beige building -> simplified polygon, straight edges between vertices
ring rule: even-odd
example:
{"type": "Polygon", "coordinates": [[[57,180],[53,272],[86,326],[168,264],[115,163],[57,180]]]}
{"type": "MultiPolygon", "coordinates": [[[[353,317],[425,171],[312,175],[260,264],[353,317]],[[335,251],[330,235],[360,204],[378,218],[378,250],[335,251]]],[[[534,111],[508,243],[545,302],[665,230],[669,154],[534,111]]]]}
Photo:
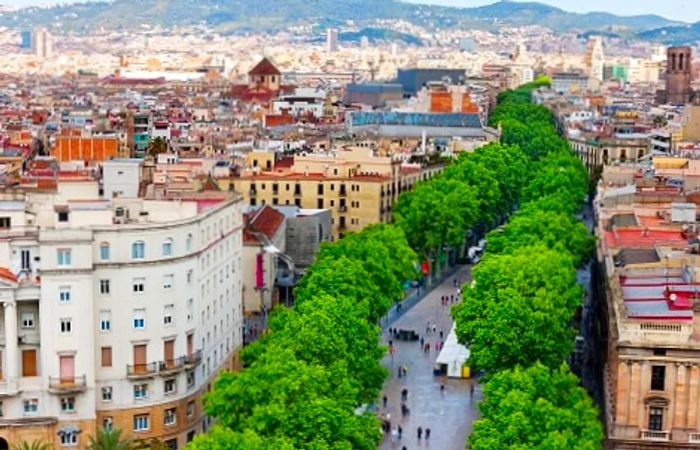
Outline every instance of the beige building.
{"type": "MultiPolygon", "coordinates": [[[[695,190],[667,184],[669,177],[683,178],[683,174],[674,165],[675,158],[655,158],[652,176],[637,177],[639,167],[613,167],[605,169],[597,200],[597,254],[605,300],[607,347],[604,375],[604,390],[607,448],[619,450],[664,449],[700,449],[700,313],[698,244],[695,239],[698,235],[697,212],[700,199],[695,190]]],[[[698,175],[693,165],[685,164],[687,175],[698,175]]]]}
{"type": "Polygon", "coordinates": [[[242,193],[245,201],[252,206],[269,205],[295,205],[301,208],[322,209],[329,208],[332,212],[333,237],[337,238],[347,231],[358,231],[368,224],[390,221],[392,208],[398,196],[402,191],[410,189],[420,180],[426,180],[442,170],[443,166],[435,166],[427,168],[403,163],[396,157],[376,157],[372,148],[352,147],[323,153],[318,153],[275,161],[272,152],[251,152],[248,156],[248,168],[235,178],[220,181],[220,185],[226,182],[232,183],[235,190],[242,193]]]}

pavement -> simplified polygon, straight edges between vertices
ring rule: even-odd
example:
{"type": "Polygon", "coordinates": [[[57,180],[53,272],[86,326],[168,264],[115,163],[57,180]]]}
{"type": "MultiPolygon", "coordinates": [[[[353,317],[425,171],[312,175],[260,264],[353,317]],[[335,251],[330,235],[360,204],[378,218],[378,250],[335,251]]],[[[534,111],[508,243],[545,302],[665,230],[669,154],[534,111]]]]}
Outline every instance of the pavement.
{"type": "Polygon", "coordinates": [[[381,396],[378,402],[380,415],[390,414],[392,429],[400,425],[403,431],[401,440],[392,441],[391,434],[384,434],[380,449],[385,450],[404,449],[464,450],[472,421],[478,418],[477,404],[482,397],[481,387],[476,384],[473,399],[470,393],[470,387],[475,380],[445,379],[446,387],[442,393],[439,388],[442,379],[433,375],[433,367],[438,354],[434,343],[439,340],[439,331],[443,330],[445,338],[452,327],[450,307],[441,305],[441,296],[457,293],[452,283],[455,277],[463,284],[471,281],[470,266],[461,266],[455,274],[436,286],[413,306],[405,306],[400,316],[396,317],[389,326],[393,328],[414,330],[431,343],[430,354],[424,354],[419,342],[399,341],[390,337],[386,329],[382,335],[383,342],[387,344],[391,338],[396,350],[394,355],[386,355],[382,363],[391,373],[385,384],[382,394],[388,397],[387,408],[382,408],[381,396]],[[410,413],[408,417],[401,418],[401,390],[408,389],[408,406],[410,413]],[[418,426],[431,429],[430,440],[416,438],[418,426]],[[404,364],[408,369],[408,375],[398,379],[398,368],[404,364]],[[437,326],[438,332],[426,334],[426,326],[428,322],[437,326]]]}

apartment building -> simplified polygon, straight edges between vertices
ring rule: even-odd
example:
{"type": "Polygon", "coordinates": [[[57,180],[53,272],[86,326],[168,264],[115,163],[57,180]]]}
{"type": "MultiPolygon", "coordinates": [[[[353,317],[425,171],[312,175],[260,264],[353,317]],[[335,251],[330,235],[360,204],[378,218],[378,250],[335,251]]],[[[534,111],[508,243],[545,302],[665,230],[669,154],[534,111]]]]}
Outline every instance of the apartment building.
{"type": "Polygon", "coordinates": [[[664,449],[700,449],[700,298],[699,255],[697,211],[700,198],[697,192],[700,173],[698,162],[673,158],[654,158],[652,168],[630,167],[605,167],[596,204],[600,290],[606,295],[602,306],[608,320],[601,322],[607,343],[604,377],[604,390],[607,448],[619,450],[664,449]]]}
{"type": "Polygon", "coordinates": [[[0,299],[3,309],[0,337],[0,448],[37,437],[59,448],[85,448],[89,437],[100,427],[117,427],[139,438],[160,438],[171,448],[181,448],[209,424],[202,411],[201,398],[220,369],[232,367],[234,356],[242,341],[241,261],[242,243],[242,201],[239,195],[226,193],[206,199],[195,195],[177,200],[133,198],[100,199],[96,182],[85,179],[59,183],[55,190],[6,191],[0,195],[0,299]]]}
{"type": "Polygon", "coordinates": [[[426,180],[442,170],[443,166],[422,167],[418,165],[404,165],[399,158],[389,156],[383,157],[375,156],[372,149],[364,147],[349,147],[333,151],[296,156],[275,161],[274,153],[267,152],[251,152],[248,156],[248,169],[229,181],[237,192],[242,193],[245,202],[253,206],[266,205],[291,205],[311,209],[332,209],[332,235],[335,240],[347,231],[358,231],[370,224],[390,221],[392,208],[398,196],[402,191],[410,189],[420,180],[426,180]]]}

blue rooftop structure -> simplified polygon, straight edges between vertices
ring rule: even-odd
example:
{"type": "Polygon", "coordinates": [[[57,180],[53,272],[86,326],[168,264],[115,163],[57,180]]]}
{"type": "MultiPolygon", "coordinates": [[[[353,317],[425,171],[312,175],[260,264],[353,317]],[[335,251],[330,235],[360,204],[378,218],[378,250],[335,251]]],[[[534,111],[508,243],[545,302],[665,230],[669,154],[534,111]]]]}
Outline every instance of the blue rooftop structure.
{"type": "Polygon", "coordinates": [[[474,113],[432,113],[398,112],[373,111],[369,112],[354,112],[350,113],[350,121],[352,126],[381,125],[395,125],[425,127],[442,127],[473,128],[482,128],[482,126],[479,115],[474,113]]]}

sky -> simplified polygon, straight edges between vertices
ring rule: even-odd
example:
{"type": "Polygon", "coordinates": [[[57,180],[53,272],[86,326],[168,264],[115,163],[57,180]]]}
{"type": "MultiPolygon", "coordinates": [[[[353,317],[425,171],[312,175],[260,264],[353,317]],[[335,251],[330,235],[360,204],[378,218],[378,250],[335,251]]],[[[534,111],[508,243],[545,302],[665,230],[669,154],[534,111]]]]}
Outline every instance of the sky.
{"type": "MultiPolygon", "coordinates": [[[[689,22],[700,21],[700,1],[696,0],[587,0],[538,0],[540,1],[570,11],[578,12],[603,11],[623,15],[648,14],[658,14],[671,19],[689,22]]],[[[416,3],[427,3],[461,7],[479,6],[492,3],[496,0],[409,0],[416,3]]],[[[46,5],[60,3],[69,3],[73,0],[16,0],[0,0],[0,4],[9,4],[15,6],[46,5]]]]}

